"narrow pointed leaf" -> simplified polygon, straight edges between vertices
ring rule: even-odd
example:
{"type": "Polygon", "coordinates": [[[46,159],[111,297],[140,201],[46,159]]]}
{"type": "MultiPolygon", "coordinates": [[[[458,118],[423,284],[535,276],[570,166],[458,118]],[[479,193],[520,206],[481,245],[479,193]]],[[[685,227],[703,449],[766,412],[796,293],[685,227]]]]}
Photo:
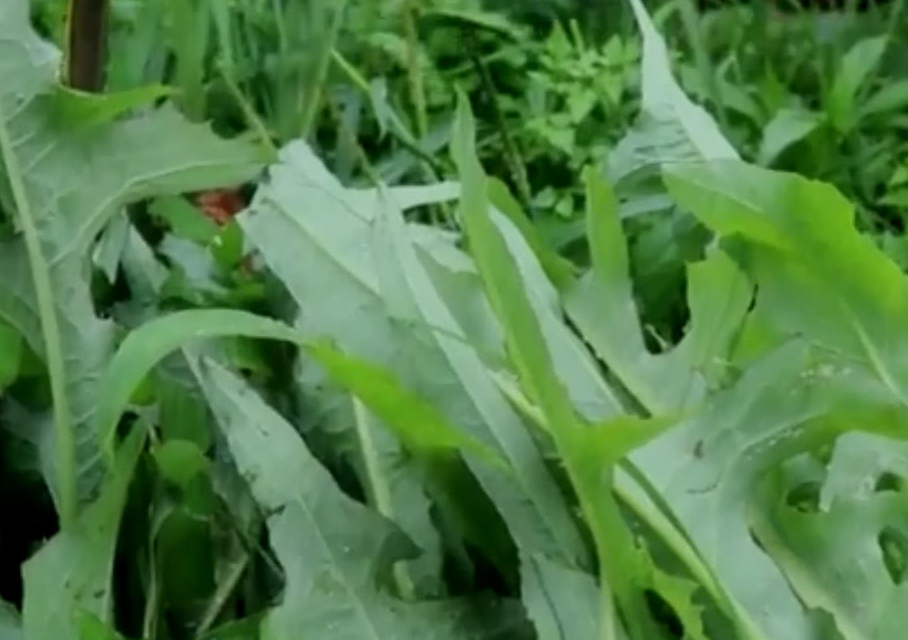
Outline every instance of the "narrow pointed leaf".
{"type": "Polygon", "coordinates": [[[197,364],[197,373],[240,472],[246,478],[257,501],[268,513],[270,540],[287,576],[283,603],[268,612],[262,622],[262,640],[282,640],[289,637],[331,637],[340,640],[407,640],[417,637],[432,640],[476,640],[508,637],[520,620],[509,605],[474,603],[467,601],[442,601],[405,604],[378,590],[377,578],[389,571],[391,561],[405,558],[413,550],[394,525],[342,493],[326,470],[319,466],[293,428],[240,379],[209,359],[197,364]]]}

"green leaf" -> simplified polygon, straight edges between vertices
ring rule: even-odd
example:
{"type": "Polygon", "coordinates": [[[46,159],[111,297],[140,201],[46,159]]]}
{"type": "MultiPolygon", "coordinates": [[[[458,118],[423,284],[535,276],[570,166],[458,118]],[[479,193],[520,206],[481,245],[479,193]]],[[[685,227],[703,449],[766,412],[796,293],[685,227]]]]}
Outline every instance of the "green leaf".
{"type": "Polygon", "coordinates": [[[595,578],[589,574],[551,561],[542,556],[532,554],[524,556],[521,560],[523,602],[541,640],[569,640],[577,638],[602,638],[601,623],[601,598],[595,578]]]}
{"type": "Polygon", "coordinates": [[[855,361],[856,365],[873,372],[900,403],[908,407],[908,335],[904,327],[908,327],[908,283],[899,267],[865,237],[859,234],[853,223],[854,209],[834,187],[795,175],[775,172],[736,162],[725,162],[700,165],[675,166],[666,170],[666,182],[673,197],[719,234],[740,237],[736,247],[732,242],[732,254],[759,286],[758,303],[777,329],[790,334],[802,334],[855,361]]]}
{"type": "Polygon", "coordinates": [[[301,342],[300,334],[283,323],[246,312],[231,310],[192,310],[173,313],[154,319],[133,330],[119,346],[100,382],[105,394],[100,398],[94,417],[94,430],[104,451],[111,455],[115,449],[116,426],[134,391],[155,365],[170,353],[192,340],[214,337],[234,335],[286,341],[293,343],[301,342]]]}
{"type": "Polygon", "coordinates": [[[0,640],[22,640],[21,620],[18,613],[13,606],[0,599],[0,640]]]}
{"type": "Polygon", "coordinates": [[[105,226],[98,241],[95,246],[92,255],[92,264],[103,272],[109,284],[114,284],[122,257],[129,238],[130,222],[125,212],[122,212],[118,215],[114,215],[105,226]]]}
{"type": "Polygon", "coordinates": [[[858,112],[859,120],[900,110],[908,106],[908,79],[903,78],[886,82],[880,89],[861,102],[858,112]]]}
{"type": "Polygon", "coordinates": [[[151,369],[168,354],[190,341],[203,338],[234,335],[286,341],[303,346],[339,382],[371,403],[373,407],[401,437],[418,447],[448,449],[461,446],[478,452],[487,460],[499,465],[497,456],[473,439],[452,427],[425,401],[402,385],[389,373],[364,361],[347,356],[325,342],[308,340],[299,331],[271,319],[240,311],[211,309],[183,311],[156,318],[132,331],[122,343],[103,378],[102,386],[107,392],[99,404],[96,416],[96,427],[106,451],[113,451],[116,425],[132,394],[151,369]]]}
{"type": "Polygon", "coordinates": [[[24,587],[23,628],[25,638],[78,638],[77,613],[84,609],[106,623],[112,622],[113,591],[111,581],[118,530],[129,484],[145,439],[145,426],[140,423],[127,438],[118,453],[115,465],[98,498],[81,513],[71,529],[58,533],[22,566],[24,587]]]}
{"type": "Polygon", "coordinates": [[[201,210],[182,197],[174,196],[164,196],[156,199],[149,204],[149,212],[153,215],[168,223],[173,231],[177,236],[206,245],[218,234],[218,227],[212,220],[204,215],[201,210]]]}
{"type": "Polygon", "coordinates": [[[726,255],[717,252],[705,260],[688,266],[688,302],[691,314],[690,327],[678,347],[660,354],[651,354],[644,342],[629,273],[628,253],[618,217],[616,199],[608,184],[592,170],[585,173],[587,193],[587,221],[593,269],[563,296],[565,309],[584,337],[641,406],[652,415],[666,415],[701,401],[709,383],[717,374],[709,369],[721,368],[733,337],[743,320],[751,299],[751,285],[726,255]]]}
{"type": "Polygon", "coordinates": [[[343,188],[304,144],[296,141],[281,151],[281,162],[271,168],[271,180],[260,188],[248,210],[238,217],[249,241],[260,250],[268,266],[284,284],[300,308],[297,325],[306,337],[329,337],[346,353],[393,371],[403,385],[431,400],[449,421],[496,452],[512,467],[512,474],[503,474],[469,454],[465,461],[497,507],[519,546],[555,555],[569,564],[582,560],[587,553],[550,472],[520,418],[495,385],[482,359],[469,345],[455,315],[439,295],[413,247],[424,239],[405,227],[399,210],[415,200],[398,188],[364,191],[343,188]]]}
{"type": "MultiPolygon", "coordinates": [[[[600,606],[603,638],[615,637],[620,627],[611,600],[614,592],[632,636],[640,640],[656,637],[656,627],[635,581],[637,577],[630,562],[637,549],[611,494],[612,465],[627,452],[626,445],[650,434],[633,433],[641,426],[638,421],[618,420],[598,428],[591,428],[576,415],[569,396],[558,376],[535,310],[521,280],[519,270],[500,232],[490,220],[486,195],[486,178],[475,152],[475,126],[466,97],[460,93],[452,149],[463,182],[462,211],[470,248],[492,305],[503,326],[508,347],[508,353],[531,400],[538,404],[566,469],[592,532],[600,565],[602,596],[600,606]]],[[[553,610],[549,615],[539,614],[540,620],[564,615],[553,610]]]]}
{"type": "Polygon", "coordinates": [[[819,508],[826,512],[836,500],[866,500],[875,492],[885,473],[895,474],[908,479],[908,442],[894,440],[890,438],[861,432],[855,432],[842,435],[837,439],[820,495],[819,508]]]}
{"type": "Polygon", "coordinates": [[[465,96],[460,96],[452,149],[463,183],[461,208],[470,248],[492,306],[503,326],[509,354],[532,401],[538,403],[555,435],[572,431],[577,425],[573,407],[561,381],[556,378],[550,353],[516,265],[499,230],[493,224],[488,214],[487,179],[477,158],[474,145],[475,127],[465,96]]]}
{"type": "Polygon", "coordinates": [[[887,45],[887,37],[883,35],[865,39],[858,42],[844,55],[825,101],[825,108],[834,127],[842,133],[846,132],[854,123],[855,116],[859,109],[858,102],[859,93],[871,73],[878,65],[887,45]]]}
{"type": "Polygon", "coordinates": [[[763,165],[770,165],[790,146],[807,137],[825,122],[825,115],[803,109],[782,108],[777,112],[764,128],[758,156],[758,162],[763,165]]]}
{"type": "Polygon", "coordinates": [[[56,95],[53,101],[53,113],[60,127],[77,128],[82,127],[89,128],[107,123],[137,107],[151,103],[161,98],[171,96],[176,93],[173,88],[161,85],[148,85],[111,93],[87,93],[59,84],[55,89],[56,95]]]}
{"type": "Polygon", "coordinates": [[[355,423],[356,438],[359,444],[360,476],[371,505],[381,514],[398,525],[404,533],[421,549],[418,557],[394,565],[394,575],[398,592],[405,599],[409,600],[419,595],[436,596],[445,592],[442,570],[444,561],[441,536],[434,523],[430,510],[434,507],[427,494],[425,477],[430,471],[420,468],[424,461],[404,449],[387,426],[381,425],[358,399],[350,403],[354,408],[350,421],[355,423]]]}
{"type": "Polygon", "coordinates": [[[488,463],[507,468],[503,460],[492,450],[477,439],[465,434],[452,424],[428,401],[402,386],[392,374],[381,368],[350,357],[330,345],[322,343],[310,346],[310,353],[324,368],[331,377],[348,387],[381,419],[395,431],[401,440],[416,451],[438,449],[461,449],[478,455],[488,463]]]}
{"type": "Polygon", "coordinates": [[[248,482],[256,499],[267,513],[271,543],[287,574],[283,603],[267,613],[262,623],[262,639],[277,640],[297,636],[325,636],[341,639],[456,639],[505,638],[519,620],[510,604],[495,604],[485,610],[477,604],[457,600],[404,604],[379,591],[375,580],[389,571],[391,561],[405,558],[410,546],[391,523],[343,494],[326,471],[315,461],[293,428],[238,378],[215,363],[206,359],[197,365],[198,376],[227,441],[238,468],[248,482]]]}
{"type": "Polygon", "coordinates": [[[545,243],[540,233],[521,209],[519,203],[511,194],[504,183],[497,179],[490,178],[488,182],[488,198],[498,211],[505,215],[520,232],[524,240],[532,249],[550,280],[559,288],[566,286],[573,280],[573,267],[569,261],[562,257],[545,243]]]}
{"type": "Polygon", "coordinates": [[[76,615],[79,632],[78,640],[127,640],[125,637],[118,633],[108,624],[103,621],[97,616],[85,610],[79,610],[76,615]]]}
{"type": "Polygon", "coordinates": [[[690,101],[673,77],[665,42],[656,29],[641,0],[629,0],[643,39],[642,72],[642,113],[636,125],[616,146],[609,160],[609,176],[615,183],[640,170],[664,163],[717,158],[737,158],[738,154],[723,136],[715,122],[704,109],[690,101]]]}
{"type": "Polygon", "coordinates": [[[176,439],[169,439],[153,450],[153,455],[159,470],[163,478],[184,488],[200,473],[208,467],[208,461],[204,454],[194,442],[176,439]]]}
{"type": "Polygon", "coordinates": [[[17,328],[35,353],[46,358],[56,390],[55,401],[59,461],[53,478],[47,478],[56,499],[75,493],[76,475],[83,496],[97,485],[100,462],[91,420],[98,394],[97,383],[113,351],[116,335],[114,324],[95,315],[88,280],[90,246],[110,217],[128,202],[153,195],[180,192],[240,182],[254,176],[266,156],[262,150],[247,143],[219,140],[206,127],[190,125],[169,106],[140,116],[81,127],[64,126],[56,116],[55,73],[60,54],[39,39],[29,26],[27,1],[11,0],[0,9],[0,104],[6,117],[2,125],[14,142],[6,150],[0,172],[0,199],[8,210],[17,211],[20,218],[29,212],[18,210],[27,202],[39,237],[29,250],[20,236],[0,245],[0,318],[17,328]],[[14,178],[10,163],[24,168],[16,207],[10,206],[5,184],[14,178]],[[41,280],[44,312],[39,311],[33,279],[41,280]],[[52,305],[56,318],[46,310],[52,305]]]}
{"type": "Polygon", "coordinates": [[[881,385],[862,372],[816,355],[806,343],[792,340],[750,366],[736,383],[712,397],[706,410],[629,455],[657,490],[713,577],[697,576],[745,638],[810,637],[816,621],[806,614],[780,569],[786,559],[771,557],[754,542],[749,529],[751,519],[757,516],[748,505],[765,473],[780,462],[796,454],[831,442],[842,431],[859,428],[874,428],[893,433],[904,433],[905,415],[888,400],[881,385]]]}
{"type": "Polygon", "coordinates": [[[809,474],[790,471],[789,475],[778,472],[761,490],[758,509],[754,510],[752,518],[755,533],[768,552],[774,556],[806,606],[826,609],[832,616],[844,640],[895,639],[902,637],[905,607],[908,603],[908,593],[900,575],[894,575],[886,568],[881,537],[894,532],[904,541],[908,539],[908,511],[903,494],[889,491],[872,494],[861,498],[843,497],[833,502],[828,510],[808,513],[788,505],[786,499],[795,482],[812,480],[809,474]]]}

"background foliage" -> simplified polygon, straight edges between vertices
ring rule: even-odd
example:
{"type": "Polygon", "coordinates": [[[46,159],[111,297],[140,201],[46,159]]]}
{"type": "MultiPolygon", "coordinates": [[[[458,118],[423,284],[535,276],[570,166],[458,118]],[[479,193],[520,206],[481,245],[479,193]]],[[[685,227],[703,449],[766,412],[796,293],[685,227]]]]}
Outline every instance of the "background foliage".
{"type": "Polygon", "coordinates": [[[621,2],[456,0],[111,0],[103,92],[89,94],[65,86],[73,2],[6,0],[0,8],[0,457],[0,640],[354,639],[894,639],[902,637],[908,545],[906,414],[908,399],[905,215],[908,207],[906,2],[852,3],[824,11],[794,3],[621,2]]]}

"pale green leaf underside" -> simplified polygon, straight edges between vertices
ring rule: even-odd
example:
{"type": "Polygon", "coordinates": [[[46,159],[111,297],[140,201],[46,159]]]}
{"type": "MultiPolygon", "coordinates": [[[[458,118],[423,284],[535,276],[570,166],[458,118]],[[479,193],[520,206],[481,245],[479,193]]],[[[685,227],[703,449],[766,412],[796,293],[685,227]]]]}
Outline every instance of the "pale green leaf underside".
{"type": "Polygon", "coordinates": [[[297,325],[306,336],[331,337],[347,353],[368,359],[393,371],[402,382],[433,401],[450,420],[500,454],[514,470],[507,476],[468,456],[468,464],[503,515],[518,543],[526,548],[569,558],[569,562],[586,554],[556,486],[523,423],[494,384],[480,356],[466,343],[464,333],[417,257],[410,240],[397,231],[381,231],[379,215],[398,217],[397,189],[391,189],[382,204],[380,196],[342,188],[303,143],[292,143],[281,152],[281,162],[271,168],[270,181],[259,190],[249,210],[239,219],[248,237],[261,251],[270,269],[281,279],[300,307],[297,325]]]}
{"type": "MultiPolygon", "coordinates": [[[[98,452],[91,422],[98,391],[97,383],[115,346],[115,325],[96,316],[88,285],[90,247],[97,233],[123,204],[158,193],[174,193],[241,182],[253,176],[268,156],[259,148],[248,143],[220,140],[205,127],[190,124],[168,106],[144,116],[82,126],[72,121],[77,95],[60,96],[55,83],[59,53],[38,38],[30,26],[26,0],[7,0],[0,9],[0,99],[15,153],[25,179],[24,188],[39,230],[43,262],[48,264],[64,354],[65,376],[83,494],[97,486],[98,452]],[[62,117],[56,101],[66,98],[68,117],[62,117]]],[[[43,343],[27,257],[21,237],[0,243],[0,317],[20,331],[35,352],[43,355],[43,343]]],[[[0,166],[0,197],[8,204],[5,167],[0,166]]],[[[99,97],[93,97],[88,115],[97,112],[99,97]]]]}
{"type": "Polygon", "coordinates": [[[283,603],[268,613],[262,624],[263,640],[283,640],[290,637],[330,637],[339,640],[408,640],[419,637],[427,640],[496,638],[515,619],[508,607],[499,607],[497,622],[481,609],[466,601],[442,601],[406,604],[378,591],[375,579],[388,569],[390,561],[403,558],[410,547],[392,523],[344,495],[324,468],[311,455],[294,429],[241,380],[212,361],[201,361],[197,366],[197,374],[241,473],[246,478],[258,502],[267,512],[271,543],[285,569],[286,583],[283,603]]]}

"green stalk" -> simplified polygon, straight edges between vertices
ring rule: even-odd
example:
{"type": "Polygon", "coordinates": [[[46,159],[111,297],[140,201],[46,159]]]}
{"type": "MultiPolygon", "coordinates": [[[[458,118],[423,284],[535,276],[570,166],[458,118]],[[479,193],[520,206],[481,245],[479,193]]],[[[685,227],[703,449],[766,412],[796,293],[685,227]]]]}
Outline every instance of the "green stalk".
{"type": "MultiPolygon", "coordinates": [[[[393,111],[389,115],[390,125],[387,131],[403,148],[428,165],[432,172],[430,180],[435,183],[448,167],[444,166],[440,160],[433,157],[420,148],[416,139],[393,111]]],[[[350,62],[335,48],[332,52],[332,59],[338,67],[346,76],[349,81],[367,98],[371,98],[371,90],[368,82],[350,62]]]]}
{"type": "Polygon", "coordinates": [[[505,155],[508,160],[520,203],[529,216],[533,210],[532,199],[532,191],[530,186],[526,167],[516,142],[512,137],[503,111],[499,103],[497,91],[487,66],[475,48],[473,41],[468,41],[474,66],[478,73],[483,87],[489,99],[490,103],[504,147],[505,155]]]}
{"type": "Polygon", "coordinates": [[[72,526],[75,520],[77,508],[77,487],[75,441],[71,421],[71,415],[67,393],[63,352],[49,267],[42,253],[40,238],[25,187],[21,171],[6,124],[5,116],[0,105],[0,151],[6,171],[25,242],[36,295],[52,395],[55,444],[55,460],[59,515],[62,529],[66,530],[72,526]]]}
{"type": "MultiPolygon", "coordinates": [[[[428,133],[429,128],[424,83],[420,62],[420,45],[415,15],[415,8],[412,0],[404,0],[402,8],[402,15],[407,44],[408,68],[408,77],[410,93],[410,99],[414,112],[414,119],[416,128],[417,146],[424,141],[428,133]]],[[[450,212],[443,202],[429,207],[432,214],[433,222],[438,226],[443,219],[449,221],[451,217],[450,212]]],[[[437,180],[433,166],[423,160],[421,167],[424,176],[430,183],[437,180]]]]}
{"type": "Polygon", "coordinates": [[[419,62],[419,44],[412,0],[405,0],[402,9],[402,14],[407,43],[408,57],[408,76],[411,102],[414,110],[416,129],[418,138],[422,139],[428,134],[428,121],[423,79],[419,62]]]}
{"type": "Polygon", "coordinates": [[[339,3],[333,15],[329,32],[319,52],[309,84],[301,120],[301,136],[305,139],[309,138],[316,121],[322,97],[322,91],[334,50],[343,20],[346,3],[345,0],[339,3]]]}
{"type": "MultiPolygon", "coordinates": [[[[195,632],[195,638],[200,639],[208,635],[207,633],[223,609],[229,597],[234,591],[240,579],[245,573],[250,563],[251,557],[249,553],[244,552],[241,559],[232,564],[227,574],[211,596],[206,607],[200,623],[195,632]]],[[[153,637],[149,635],[145,637],[153,637]]]]}
{"type": "Polygon", "coordinates": [[[220,67],[221,74],[229,93],[233,96],[243,113],[249,127],[254,130],[263,143],[268,149],[273,159],[277,159],[278,151],[267,128],[252,106],[246,98],[232,77],[232,66],[225,62],[220,67]]]}

